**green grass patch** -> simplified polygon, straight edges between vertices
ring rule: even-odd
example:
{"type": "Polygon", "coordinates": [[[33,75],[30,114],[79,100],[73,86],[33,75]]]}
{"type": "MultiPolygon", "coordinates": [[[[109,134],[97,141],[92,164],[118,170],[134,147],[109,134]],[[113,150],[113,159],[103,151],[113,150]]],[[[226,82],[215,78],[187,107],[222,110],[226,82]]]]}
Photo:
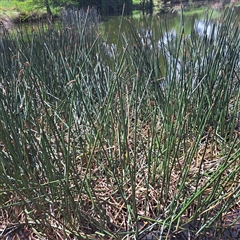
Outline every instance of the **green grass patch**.
{"type": "Polygon", "coordinates": [[[206,15],[206,11],[209,9],[205,7],[201,7],[201,8],[194,9],[194,8],[188,11],[184,11],[184,15],[187,16],[188,16],[191,15],[189,16],[196,15],[201,15],[205,13],[206,15]]]}
{"type": "Polygon", "coordinates": [[[143,1],[139,0],[133,0],[133,2],[132,0],[133,4],[139,4],[143,1]]]}
{"type": "MultiPolygon", "coordinates": [[[[192,9],[188,11],[184,11],[184,16],[199,16],[203,17],[207,14],[205,13],[211,13],[211,19],[217,19],[222,15],[220,14],[223,14],[218,11],[212,10],[214,9],[204,7],[195,9],[194,6],[192,9]]],[[[181,14],[181,11],[178,12],[181,14]]]]}
{"type": "Polygon", "coordinates": [[[32,2],[28,1],[21,1],[23,2],[17,1],[1,1],[0,8],[5,11],[27,11],[31,8],[32,10],[32,2]]]}
{"type": "Polygon", "coordinates": [[[0,4],[0,7],[1,9],[10,8],[16,7],[17,2],[14,1],[2,0],[0,4]]]}
{"type": "MultiPolygon", "coordinates": [[[[45,7],[41,7],[40,5],[36,3],[31,0],[27,0],[23,1],[5,1],[1,2],[0,7],[0,15],[3,19],[3,20],[7,18],[11,19],[14,22],[23,22],[27,20],[34,20],[38,18],[45,17],[46,17],[46,11],[45,7]]],[[[57,6],[56,8],[52,8],[53,15],[55,16],[59,15],[60,10],[57,6]]]]}

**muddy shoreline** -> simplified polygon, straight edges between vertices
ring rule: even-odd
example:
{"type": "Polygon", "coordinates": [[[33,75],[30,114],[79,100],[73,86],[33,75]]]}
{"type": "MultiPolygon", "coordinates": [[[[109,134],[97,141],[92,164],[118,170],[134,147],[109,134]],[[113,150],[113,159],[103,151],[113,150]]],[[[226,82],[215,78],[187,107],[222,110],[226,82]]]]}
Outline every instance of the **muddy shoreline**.
{"type": "MultiPolygon", "coordinates": [[[[47,13],[44,12],[40,13],[33,13],[35,12],[30,13],[27,15],[23,13],[19,12],[14,12],[13,17],[11,17],[4,13],[5,14],[0,15],[0,32],[2,28],[7,30],[10,29],[16,24],[32,22],[46,21],[48,20],[48,16],[47,13]]],[[[53,15],[51,20],[55,20],[56,19],[60,17],[56,15],[55,15],[53,15]]]]}
{"type": "MultiPolygon", "coordinates": [[[[14,24],[12,19],[10,19],[6,14],[3,19],[3,17],[0,17],[0,30],[5,29],[10,29],[12,28],[14,24]]],[[[1,34],[1,30],[0,32],[1,34]]]]}

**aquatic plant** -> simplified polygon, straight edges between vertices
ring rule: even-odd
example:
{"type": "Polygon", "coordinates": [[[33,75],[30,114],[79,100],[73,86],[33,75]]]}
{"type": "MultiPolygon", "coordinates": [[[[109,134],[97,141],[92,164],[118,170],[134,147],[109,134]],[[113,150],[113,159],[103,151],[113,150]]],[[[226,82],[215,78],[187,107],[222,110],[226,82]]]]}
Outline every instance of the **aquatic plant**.
{"type": "Polygon", "coordinates": [[[6,43],[14,41],[14,46],[4,45],[4,50],[0,54],[0,121],[0,174],[1,236],[9,238],[21,234],[37,239],[128,239],[142,239],[150,233],[153,239],[166,238],[202,237],[207,234],[220,238],[222,233],[219,229],[235,227],[239,220],[239,214],[234,215],[239,209],[240,190],[239,186],[240,158],[239,125],[239,58],[240,37],[237,19],[233,19],[230,8],[215,29],[213,43],[194,31],[187,37],[184,33],[184,19],[181,18],[179,29],[174,36],[164,35],[167,31],[162,25],[152,31],[151,37],[141,34],[141,27],[129,23],[129,29],[123,29],[120,25],[114,50],[106,54],[106,43],[99,33],[98,24],[92,25],[87,24],[88,13],[83,21],[75,14],[77,26],[61,23],[54,25],[40,25],[30,33],[22,29],[13,36],[5,34],[6,43]],[[154,31],[159,31],[162,39],[154,39],[154,31]],[[150,41],[141,41],[147,36],[150,41]]]}

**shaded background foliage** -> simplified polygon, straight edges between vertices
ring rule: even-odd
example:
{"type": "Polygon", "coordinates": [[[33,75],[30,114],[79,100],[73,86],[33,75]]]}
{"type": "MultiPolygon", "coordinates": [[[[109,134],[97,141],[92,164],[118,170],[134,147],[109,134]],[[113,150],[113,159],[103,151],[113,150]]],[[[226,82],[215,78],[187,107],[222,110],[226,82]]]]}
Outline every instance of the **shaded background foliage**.
{"type": "Polygon", "coordinates": [[[16,3],[23,2],[28,2],[35,5],[36,7],[40,7],[41,8],[45,7],[49,15],[52,15],[51,8],[52,7],[59,7],[57,6],[63,7],[61,6],[68,7],[72,7],[72,6],[80,8],[86,8],[89,6],[93,6],[97,8],[100,13],[105,14],[114,14],[121,13],[122,9],[123,9],[123,5],[125,5],[125,12],[128,13],[132,10],[133,2],[132,0],[15,0],[16,3]]]}
{"type": "Polygon", "coordinates": [[[81,0],[83,1],[78,1],[79,3],[79,7],[94,6],[96,6],[102,13],[106,14],[117,13],[121,12],[124,4],[125,4],[125,8],[126,12],[130,12],[132,9],[132,0],[99,0],[89,0],[91,1],[85,0],[81,0]]]}

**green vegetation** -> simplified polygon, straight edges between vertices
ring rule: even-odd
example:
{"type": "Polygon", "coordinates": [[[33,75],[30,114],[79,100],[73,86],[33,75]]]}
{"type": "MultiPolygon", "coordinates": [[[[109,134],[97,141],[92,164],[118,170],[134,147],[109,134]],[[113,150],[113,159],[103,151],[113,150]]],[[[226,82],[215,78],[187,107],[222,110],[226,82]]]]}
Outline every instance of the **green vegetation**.
{"type": "Polygon", "coordinates": [[[221,229],[234,225],[239,219],[239,213],[234,220],[234,210],[239,209],[240,191],[239,177],[240,167],[239,112],[240,108],[239,63],[240,36],[237,19],[233,19],[230,9],[221,21],[213,25],[210,35],[199,36],[193,29],[189,36],[185,35],[183,17],[180,22],[178,34],[167,34],[162,22],[151,19],[159,25],[153,29],[161,38],[155,41],[153,37],[147,36],[142,24],[136,25],[130,22],[124,33],[120,26],[116,36],[116,46],[105,42],[99,33],[99,27],[89,13],[85,19],[72,11],[73,17],[55,25],[41,25],[30,32],[19,28],[14,37],[5,30],[0,43],[0,173],[1,237],[16,237],[23,233],[35,239],[126,239],[130,237],[137,239],[153,231],[166,238],[176,234],[180,238],[186,228],[188,238],[209,234],[221,239],[221,229]],[[227,221],[230,214],[233,219],[227,221]]]}
{"type": "MultiPolygon", "coordinates": [[[[11,1],[1,1],[0,6],[0,16],[3,20],[7,17],[11,19],[14,22],[20,22],[28,20],[33,20],[38,19],[45,16],[46,14],[46,9],[40,5],[36,4],[36,1],[35,4],[32,0],[28,0],[22,1],[13,0],[11,1]]],[[[56,13],[57,7],[53,9],[53,13],[56,13]]]]}

